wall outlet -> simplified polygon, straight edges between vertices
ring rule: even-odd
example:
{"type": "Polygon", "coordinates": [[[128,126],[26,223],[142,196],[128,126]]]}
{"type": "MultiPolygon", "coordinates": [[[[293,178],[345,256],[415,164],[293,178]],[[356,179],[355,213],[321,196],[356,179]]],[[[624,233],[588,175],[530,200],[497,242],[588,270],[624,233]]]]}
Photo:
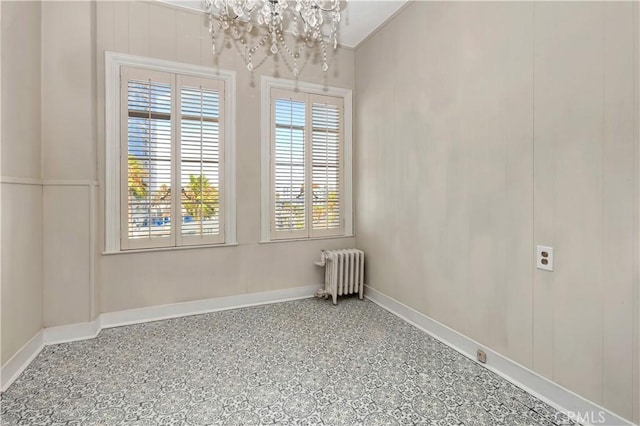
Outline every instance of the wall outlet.
{"type": "Polygon", "coordinates": [[[479,349],[477,351],[477,360],[481,363],[486,363],[486,354],[483,350],[479,349]]]}
{"type": "Polygon", "coordinates": [[[549,271],[553,271],[553,247],[545,246],[538,245],[536,249],[536,268],[539,269],[549,271]]]}

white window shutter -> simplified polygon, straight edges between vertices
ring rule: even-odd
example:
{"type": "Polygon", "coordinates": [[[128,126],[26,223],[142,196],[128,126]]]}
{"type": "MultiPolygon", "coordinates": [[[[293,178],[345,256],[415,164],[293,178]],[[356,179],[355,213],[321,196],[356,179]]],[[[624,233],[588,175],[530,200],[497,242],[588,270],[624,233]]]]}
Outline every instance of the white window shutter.
{"type": "Polygon", "coordinates": [[[277,239],[337,236],[344,234],[344,168],[343,149],[344,143],[343,102],[341,98],[273,88],[270,93],[271,97],[271,239],[277,239]]]}
{"type": "Polygon", "coordinates": [[[309,95],[311,108],[311,138],[312,142],[311,151],[311,158],[312,204],[312,227],[310,231],[311,236],[329,236],[340,235],[344,233],[343,208],[344,202],[343,179],[343,126],[342,122],[343,112],[343,102],[341,98],[316,95],[309,95]]]}
{"type": "Polygon", "coordinates": [[[273,90],[271,94],[272,152],[272,162],[271,166],[272,174],[272,235],[274,239],[291,238],[300,238],[308,236],[306,195],[305,190],[306,180],[307,138],[306,107],[305,96],[298,93],[281,90],[273,90]]]}
{"type": "Polygon", "coordinates": [[[224,243],[224,113],[225,84],[220,80],[133,68],[123,67],[121,71],[121,210],[121,250],[224,243]]]}
{"type": "Polygon", "coordinates": [[[177,143],[176,156],[179,160],[179,179],[177,186],[180,196],[178,244],[183,245],[220,243],[224,241],[224,181],[224,145],[223,112],[224,82],[196,77],[178,76],[179,105],[179,137],[177,143]]]}
{"type": "Polygon", "coordinates": [[[172,109],[173,99],[172,78],[170,74],[123,67],[122,72],[121,167],[121,248],[141,248],[170,246],[174,244],[174,232],[171,226],[171,199],[166,199],[170,192],[173,173],[172,146],[173,120],[172,109]]]}

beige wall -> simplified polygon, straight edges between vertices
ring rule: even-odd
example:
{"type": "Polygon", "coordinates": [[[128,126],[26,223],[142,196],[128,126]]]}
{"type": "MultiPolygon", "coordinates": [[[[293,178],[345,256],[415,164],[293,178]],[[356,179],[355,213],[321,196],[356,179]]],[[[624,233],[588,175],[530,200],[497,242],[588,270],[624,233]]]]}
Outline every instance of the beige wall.
{"type": "MultiPolygon", "coordinates": [[[[638,357],[637,301],[638,167],[638,100],[631,88],[638,87],[637,3],[455,3],[419,2],[410,6],[357,50],[356,171],[358,245],[369,253],[368,281],[371,285],[623,416],[639,422],[638,357]],[[550,244],[556,248],[556,272],[548,273],[533,269],[533,244],[550,244]]],[[[206,28],[200,15],[161,4],[142,2],[2,2],[2,351],[3,364],[42,327],[87,321],[102,312],[320,283],[321,271],[312,265],[320,249],[354,246],[354,238],[260,245],[260,136],[258,123],[261,72],[272,72],[270,63],[250,75],[233,50],[223,53],[216,65],[237,71],[237,139],[238,247],[103,256],[104,113],[104,50],[214,66],[206,28]],[[44,179],[45,186],[8,183],[6,178],[44,179]]],[[[302,71],[301,80],[354,88],[354,52],[340,49],[327,76],[315,68],[302,71]]]]}
{"type": "Polygon", "coordinates": [[[42,328],[42,198],[40,148],[40,4],[36,2],[5,2],[0,2],[1,78],[2,125],[0,154],[2,183],[0,204],[2,209],[1,232],[2,259],[0,269],[1,291],[1,349],[0,364],[4,365],[16,351],[32,338],[42,328]]]}
{"type": "Polygon", "coordinates": [[[91,297],[95,297],[95,283],[91,260],[96,251],[91,247],[91,193],[96,174],[96,115],[95,28],[95,2],[60,2],[42,2],[42,146],[44,190],[43,196],[44,222],[43,242],[44,246],[43,277],[44,303],[43,321],[45,327],[88,321],[92,320],[91,297]]]}
{"type": "Polygon", "coordinates": [[[473,3],[414,2],[356,50],[356,205],[358,246],[368,253],[368,284],[620,415],[638,422],[637,339],[637,312],[638,282],[636,272],[637,221],[638,171],[633,155],[638,153],[637,104],[634,110],[634,89],[638,89],[637,57],[637,6],[632,3],[483,2],[473,3]],[[555,249],[555,272],[534,269],[534,244],[552,245],[555,249]]]}
{"type": "MultiPolygon", "coordinates": [[[[268,62],[252,75],[238,59],[235,50],[225,50],[216,64],[212,56],[208,28],[202,15],[154,2],[92,2],[44,2],[43,7],[43,127],[44,176],[55,181],[46,187],[44,199],[45,219],[44,245],[45,255],[45,327],[90,320],[97,313],[214,297],[272,290],[321,283],[321,270],[313,265],[321,249],[355,246],[354,238],[288,243],[260,244],[260,78],[263,72],[271,74],[274,67],[268,62]],[[237,70],[237,228],[238,246],[113,255],[101,255],[104,245],[103,207],[104,153],[104,51],[111,51],[237,70]],[[100,183],[91,204],[91,183],[95,178],[100,183]],[[91,239],[92,228],[96,237],[93,246],[91,239]]],[[[317,66],[304,69],[299,80],[352,88],[354,75],[354,55],[352,50],[340,50],[327,76],[317,66]]],[[[281,76],[287,77],[289,72],[281,68],[281,76]]]]}
{"type": "MultiPolygon", "coordinates": [[[[3,83],[2,177],[33,178],[35,185],[3,184],[2,283],[2,363],[6,361],[41,328],[90,321],[97,313],[176,302],[317,284],[322,281],[321,270],[313,265],[321,249],[355,246],[354,237],[293,243],[258,244],[260,237],[260,72],[272,74],[273,64],[267,63],[252,76],[242,64],[236,63],[236,51],[228,50],[214,63],[204,16],[153,2],[2,2],[2,73],[3,83]],[[237,224],[238,246],[177,251],[102,256],[104,241],[103,210],[104,148],[104,54],[106,50],[237,70],[237,224]]],[[[302,71],[300,80],[353,88],[354,55],[352,50],[340,50],[331,61],[331,71],[326,75],[313,65],[302,71]]]]}

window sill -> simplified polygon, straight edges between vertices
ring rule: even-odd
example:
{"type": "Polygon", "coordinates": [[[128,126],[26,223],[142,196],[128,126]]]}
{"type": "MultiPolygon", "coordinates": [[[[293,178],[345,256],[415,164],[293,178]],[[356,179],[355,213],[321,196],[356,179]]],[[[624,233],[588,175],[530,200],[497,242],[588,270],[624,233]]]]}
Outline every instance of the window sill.
{"type": "Polygon", "coordinates": [[[326,240],[341,239],[354,238],[354,234],[350,235],[329,236],[317,237],[311,237],[297,238],[283,239],[267,240],[263,240],[259,241],[259,244],[285,243],[288,242],[300,242],[311,241],[326,240]]]}
{"type": "Polygon", "coordinates": [[[228,247],[235,247],[239,245],[236,241],[233,243],[213,244],[170,247],[149,248],[141,249],[137,249],[114,251],[107,251],[100,253],[103,255],[113,255],[132,254],[154,252],[177,251],[197,249],[213,248],[228,247]]]}

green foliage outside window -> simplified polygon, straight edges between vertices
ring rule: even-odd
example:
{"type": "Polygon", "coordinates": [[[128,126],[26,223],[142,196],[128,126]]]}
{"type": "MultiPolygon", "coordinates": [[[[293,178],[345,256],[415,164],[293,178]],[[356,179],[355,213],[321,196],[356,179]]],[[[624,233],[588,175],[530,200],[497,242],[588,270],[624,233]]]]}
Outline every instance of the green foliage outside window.
{"type": "Polygon", "coordinates": [[[147,196],[148,192],[148,188],[149,170],[137,159],[133,156],[129,155],[128,160],[128,187],[130,195],[136,198],[143,198],[147,196]]]}
{"type": "Polygon", "coordinates": [[[182,188],[183,206],[188,215],[199,221],[203,219],[209,219],[217,213],[219,205],[219,193],[217,188],[211,184],[206,176],[202,175],[190,175],[188,184],[186,188],[182,188]]]}

